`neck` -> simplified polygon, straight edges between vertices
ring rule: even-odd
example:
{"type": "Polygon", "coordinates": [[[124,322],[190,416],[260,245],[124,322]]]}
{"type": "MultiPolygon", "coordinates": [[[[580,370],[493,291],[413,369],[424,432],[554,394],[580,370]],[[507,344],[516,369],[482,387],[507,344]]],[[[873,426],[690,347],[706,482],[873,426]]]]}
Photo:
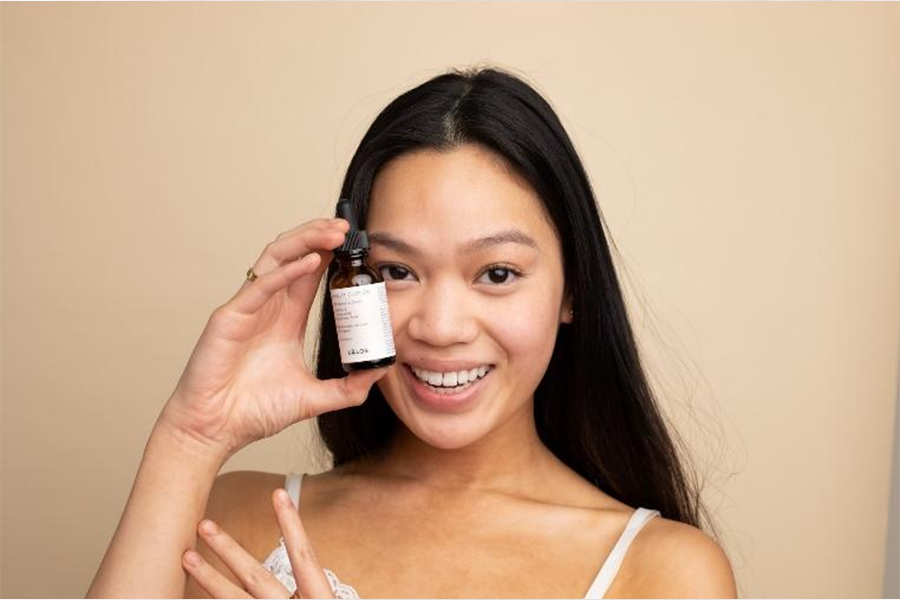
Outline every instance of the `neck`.
{"type": "Polygon", "coordinates": [[[546,472],[560,463],[538,437],[534,420],[532,398],[502,426],[472,443],[460,448],[446,449],[433,446],[420,439],[402,423],[386,448],[372,459],[372,473],[401,479],[411,486],[443,493],[498,492],[528,496],[539,488],[546,472]]]}

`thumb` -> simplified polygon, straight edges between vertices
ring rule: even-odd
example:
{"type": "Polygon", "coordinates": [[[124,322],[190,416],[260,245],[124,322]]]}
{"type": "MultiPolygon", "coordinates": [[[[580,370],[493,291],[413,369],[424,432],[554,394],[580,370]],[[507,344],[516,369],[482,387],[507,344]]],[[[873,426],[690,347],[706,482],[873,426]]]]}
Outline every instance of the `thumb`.
{"type": "Polygon", "coordinates": [[[365,369],[352,372],[345,377],[320,381],[316,384],[315,395],[316,412],[320,414],[348,407],[361,405],[366,399],[371,388],[377,381],[387,373],[390,367],[383,367],[376,369],[365,369]]]}

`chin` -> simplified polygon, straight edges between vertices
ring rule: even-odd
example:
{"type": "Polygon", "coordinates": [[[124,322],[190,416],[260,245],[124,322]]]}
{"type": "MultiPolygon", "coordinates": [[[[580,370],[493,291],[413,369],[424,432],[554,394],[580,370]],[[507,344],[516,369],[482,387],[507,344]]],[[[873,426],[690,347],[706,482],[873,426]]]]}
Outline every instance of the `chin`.
{"type": "Polygon", "coordinates": [[[506,395],[496,392],[503,388],[502,381],[491,374],[485,377],[478,387],[463,397],[462,403],[450,397],[445,399],[428,393],[402,362],[380,380],[377,384],[388,405],[411,435],[432,447],[444,450],[456,450],[469,446],[489,434],[495,419],[497,402],[506,395]]]}
{"type": "Polygon", "coordinates": [[[479,427],[461,422],[457,423],[448,423],[445,418],[443,422],[419,423],[404,423],[410,433],[424,443],[434,448],[448,451],[461,449],[471,445],[484,437],[486,432],[479,427]]]}

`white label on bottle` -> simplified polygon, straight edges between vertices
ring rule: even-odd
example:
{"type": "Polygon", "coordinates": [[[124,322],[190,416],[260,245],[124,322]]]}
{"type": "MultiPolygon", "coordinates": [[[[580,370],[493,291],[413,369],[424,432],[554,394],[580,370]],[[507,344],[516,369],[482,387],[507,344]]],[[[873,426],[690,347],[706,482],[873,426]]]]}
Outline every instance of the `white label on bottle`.
{"type": "Polygon", "coordinates": [[[330,290],[342,363],[352,363],[377,360],[394,355],[395,350],[386,291],[384,282],[330,290]]]}

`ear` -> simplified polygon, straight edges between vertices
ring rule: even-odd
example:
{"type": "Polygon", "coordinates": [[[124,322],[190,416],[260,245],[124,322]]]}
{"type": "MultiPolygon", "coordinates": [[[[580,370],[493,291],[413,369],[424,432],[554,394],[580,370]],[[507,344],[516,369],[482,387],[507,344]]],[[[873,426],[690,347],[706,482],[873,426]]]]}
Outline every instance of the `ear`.
{"type": "Polygon", "coordinates": [[[573,320],[573,312],[572,314],[573,306],[572,299],[570,293],[566,293],[566,294],[562,303],[559,317],[560,323],[571,324],[573,320]]]}

